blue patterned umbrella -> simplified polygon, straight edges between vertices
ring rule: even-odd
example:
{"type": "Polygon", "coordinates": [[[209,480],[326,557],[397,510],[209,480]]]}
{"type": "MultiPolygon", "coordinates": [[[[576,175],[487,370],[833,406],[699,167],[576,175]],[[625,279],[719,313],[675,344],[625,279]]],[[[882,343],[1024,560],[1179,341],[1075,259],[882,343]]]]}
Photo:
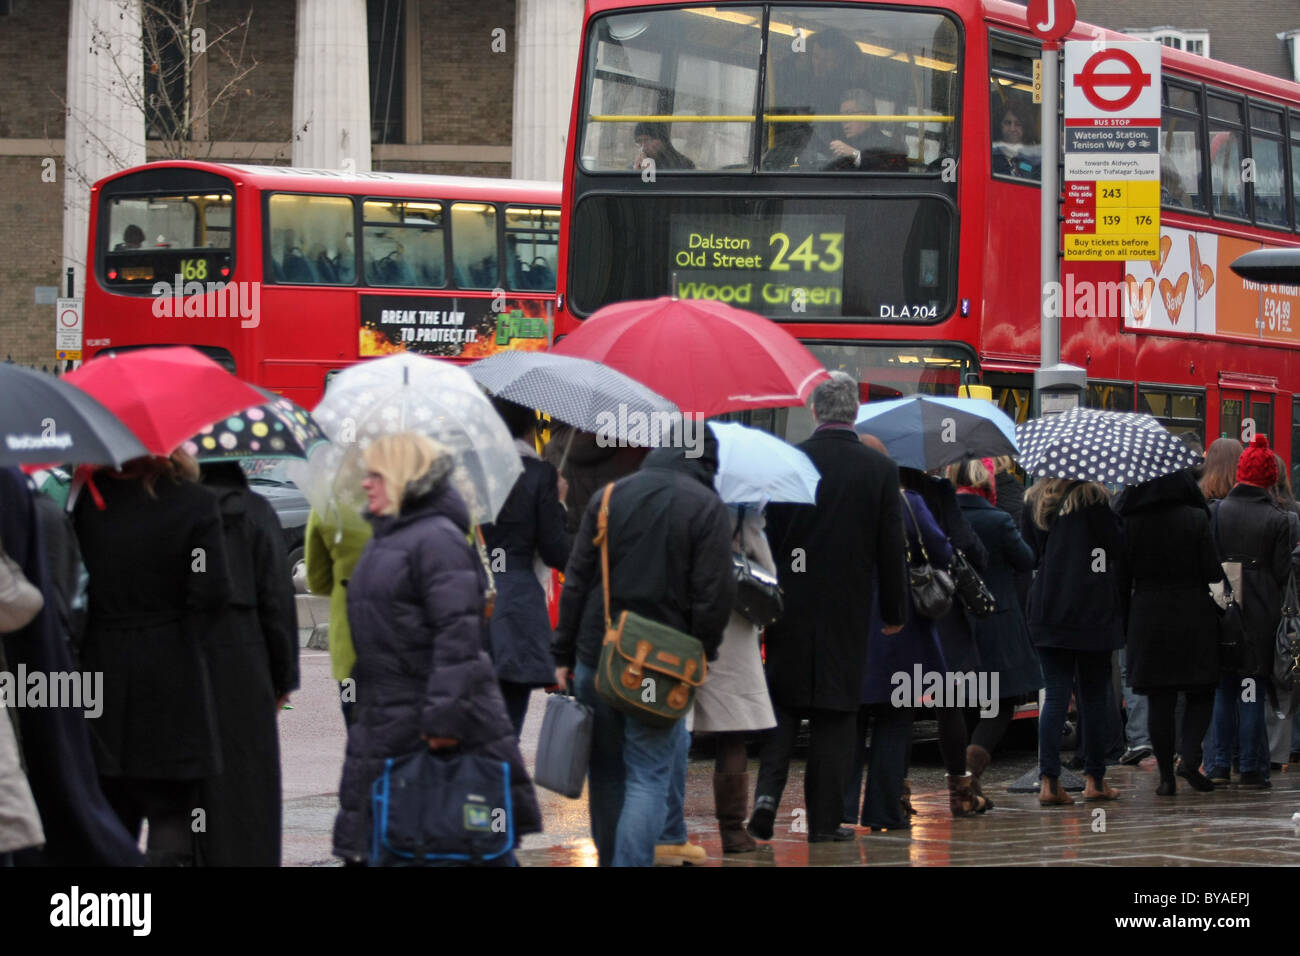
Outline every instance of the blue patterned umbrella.
{"type": "Polygon", "coordinates": [[[859,433],[871,433],[883,443],[898,466],[927,471],[971,457],[1013,455],[1017,454],[1015,425],[1011,418],[990,402],[980,399],[919,395],[899,399],[870,403],[860,406],[855,427],[859,433]]]}
{"type": "Polygon", "coordinates": [[[1016,426],[1020,449],[1019,464],[1031,478],[1054,477],[1121,485],[1134,485],[1201,464],[1203,459],[1148,414],[1077,408],[1056,417],[1031,420],[1016,426]]]}

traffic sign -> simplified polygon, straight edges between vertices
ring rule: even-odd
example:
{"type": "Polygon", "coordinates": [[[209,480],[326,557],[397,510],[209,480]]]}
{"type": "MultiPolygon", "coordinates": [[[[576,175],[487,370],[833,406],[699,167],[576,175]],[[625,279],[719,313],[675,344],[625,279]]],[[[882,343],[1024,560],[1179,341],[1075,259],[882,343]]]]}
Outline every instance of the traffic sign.
{"type": "Polygon", "coordinates": [[[1074,0],[1030,0],[1027,10],[1028,25],[1034,34],[1044,40],[1055,41],[1064,38],[1074,27],[1077,17],[1077,12],[1074,0]]]}
{"type": "Polygon", "coordinates": [[[1137,58],[1125,49],[1109,48],[1097,52],[1086,61],[1082,70],[1072,78],[1073,85],[1080,88],[1088,102],[1103,112],[1120,112],[1135,104],[1143,91],[1151,88],[1152,75],[1143,71],[1137,58]],[[1114,97],[1103,95],[1102,89],[1120,89],[1119,95],[1114,97]],[[1119,64],[1119,70],[1102,71],[1102,67],[1112,62],[1119,64]]]}
{"type": "Polygon", "coordinates": [[[62,298],[56,300],[56,350],[78,350],[82,349],[83,320],[82,299],[62,298]]]}

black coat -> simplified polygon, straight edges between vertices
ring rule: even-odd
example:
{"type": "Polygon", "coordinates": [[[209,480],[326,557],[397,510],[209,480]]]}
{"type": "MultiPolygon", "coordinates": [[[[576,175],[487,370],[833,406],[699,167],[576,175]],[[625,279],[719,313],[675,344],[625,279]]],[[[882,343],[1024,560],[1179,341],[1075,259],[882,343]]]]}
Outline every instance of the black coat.
{"type": "MultiPolygon", "coordinates": [[[[686,459],[682,449],[659,449],[648,456],[641,470],[617,482],[611,498],[608,529],[611,617],[627,610],[668,625],[701,640],[709,660],[714,660],[733,608],[735,587],[731,567],[731,518],[713,488],[716,460],[716,442],[708,441],[704,456],[686,459]]],[[[596,667],[605,631],[604,594],[599,548],[593,544],[602,497],[593,494],[582,520],[566,572],[552,652],[557,666],[573,667],[575,658],[596,667]]]]}
{"type": "Polygon", "coordinates": [[[995,477],[996,506],[1011,516],[1018,526],[1023,508],[1024,498],[1024,486],[1016,475],[1011,472],[1000,472],[995,477]]]}
{"type": "Polygon", "coordinates": [[[279,866],[280,862],[282,801],[277,698],[299,687],[297,624],[294,594],[279,521],[271,505],[261,496],[248,490],[236,465],[233,477],[205,475],[205,481],[218,497],[232,582],[232,599],[214,615],[206,649],[215,698],[222,753],[222,773],[203,781],[201,792],[207,829],[199,834],[200,858],[205,865],[279,866]]]}
{"type": "MultiPolygon", "coordinates": [[[[984,544],[968,522],[958,502],[955,487],[948,479],[925,474],[910,468],[900,469],[900,479],[903,485],[920,493],[939,526],[953,547],[961,550],[975,570],[982,575],[986,568],[988,557],[984,544]]],[[[952,609],[935,623],[947,667],[954,672],[988,670],[981,662],[971,626],[960,603],[954,600],[952,609]]]]}
{"type": "Polygon", "coordinates": [[[852,428],[824,427],[800,445],[821,474],[814,505],[773,504],[769,506],[767,531],[784,596],[783,618],[766,630],[767,676],[773,702],[784,709],[821,708],[845,712],[859,709],[866,664],[873,591],[877,591],[882,621],[887,625],[905,624],[907,617],[904,537],[898,470],[887,457],[863,445],[852,428]]]}
{"type": "Polygon", "coordinates": [[[461,750],[510,763],[516,833],[521,835],[541,830],[540,812],[488,653],[484,599],[487,577],[475,549],[468,544],[469,513],[463,500],[445,478],[432,487],[423,483],[404,499],[400,516],[373,518],[374,530],[348,584],[348,617],[357,656],[354,672],[356,696],[339,793],[340,809],[335,823],[333,853],[350,860],[368,857],[372,837],[371,786],[381,773],[386,759],[419,751],[427,746],[421,735],[456,739],[461,750]]]}
{"type": "Polygon", "coordinates": [[[1035,646],[1095,652],[1114,650],[1124,646],[1128,595],[1131,587],[1123,530],[1119,518],[1105,501],[1056,517],[1048,532],[1037,527],[1028,508],[1022,512],[1021,533],[1034,550],[1038,569],[1030,591],[1027,618],[1031,638],[1035,646]]]}
{"type": "Polygon", "coordinates": [[[976,494],[958,494],[957,500],[969,524],[981,540],[987,550],[987,564],[982,576],[996,600],[996,611],[987,618],[970,620],[982,670],[999,675],[999,696],[1005,698],[1033,693],[1043,686],[1041,668],[1030,639],[1028,629],[1016,589],[1016,574],[1033,570],[1034,552],[1023,539],[1010,516],[976,494]]]}
{"type": "Polygon", "coordinates": [[[93,479],[106,505],[100,511],[86,487],[74,508],[74,521],[89,580],[88,619],[82,655],[84,669],[104,672],[104,713],[91,727],[101,776],[193,780],[220,772],[220,756],[214,700],[204,648],[213,613],[229,602],[231,592],[218,502],[211,492],[195,483],[158,477],[152,498],[141,481],[115,478],[103,471],[93,479]]]}
{"type": "Polygon", "coordinates": [[[1271,673],[1275,633],[1281,616],[1281,597],[1291,568],[1291,554],[1300,536],[1295,515],[1276,506],[1265,489],[1238,483],[1225,498],[1210,507],[1217,516],[1217,528],[1213,534],[1222,561],[1243,560],[1242,582],[1244,594],[1240,595],[1240,604],[1247,637],[1252,643],[1257,675],[1271,673]]]}
{"type": "Polygon", "coordinates": [[[636,447],[602,446],[594,433],[583,432],[562,424],[555,424],[551,430],[551,438],[545,449],[546,460],[558,468],[563,464],[562,473],[568,483],[566,529],[570,535],[575,534],[592,496],[605,485],[635,472],[646,457],[648,449],[636,447]]]}
{"type": "Polygon", "coordinates": [[[1127,489],[1118,508],[1124,520],[1128,562],[1132,570],[1133,587],[1127,633],[1126,667],[1129,685],[1140,695],[1157,690],[1207,688],[1218,681],[1218,613],[1209,591],[1209,584],[1223,577],[1211,535],[1209,511],[1197,484],[1188,472],[1179,472],[1127,489]]]}
{"type": "MultiPolygon", "coordinates": [[[[145,860],[101,791],[91,744],[90,727],[96,720],[86,719],[84,709],[43,707],[16,709],[28,780],[38,807],[46,839],[44,850],[25,850],[15,856],[20,864],[63,866],[141,866],[145,860]]],[[[47,572],[47,560],[30,489],[24,476],[15,468],[0,468],[0,543],[30,581],[42,591],[46,606],[30,624],[21,630],[0,636],[9,668],[24,665],[29,672],[70,673],[78,670],[58,623],[56,597],[47,572]]]]}
{"type": "Polygon", "coordinates": [[[550,650],[552,634],[545,593],[534,572],[534,554],[539,555],[547,566],[563,570],[571,548],[564,509],[558,500],[558,475],[553,464],[523,455],[524,468],[494,524],[481,526],[498,593],[490,625],[491,650],[496,673],[501,680],[544,687],[554,682],[554,666],[550,650]]]}

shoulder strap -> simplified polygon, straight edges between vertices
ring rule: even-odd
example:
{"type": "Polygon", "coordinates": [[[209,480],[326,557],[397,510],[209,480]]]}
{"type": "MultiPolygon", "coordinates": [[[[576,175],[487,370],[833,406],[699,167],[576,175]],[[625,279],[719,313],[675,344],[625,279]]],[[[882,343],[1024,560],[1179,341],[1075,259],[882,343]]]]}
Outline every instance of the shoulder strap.
{"type": "Polygon", "coordinates": [[[605,624],[607,629],[611,626],[608,539],[609,506],[614,484],[612,482],[606,485],[602,497],[598,520],[598,531],[592,542],[600,547],[604,601],[605,624]]]}
{"type": "MultiPolygon", "coordinates": [[[[924,543],[922,534],[909,499],[905,490],[900,490],[900,494],[912,524],[923,562],[929,563],[929,558],[924,543]]],[[[905,537],[911,563],[915,563],[912,554],[912,543],[909,537],[905,537]]]]}
{"type": "MultiPolygon", "coordinates": [[[[1212,525],[1212,537],[1220,563],[1231,560],[1223,553],[1219,531],[1219,510],[1222,503],[1222,499],[1211,503],[1212,525]]],[[[1230,601],[1235,599],[1230,577],[1225,571],[1223,578],[1224,590],[1230,601]]]]}

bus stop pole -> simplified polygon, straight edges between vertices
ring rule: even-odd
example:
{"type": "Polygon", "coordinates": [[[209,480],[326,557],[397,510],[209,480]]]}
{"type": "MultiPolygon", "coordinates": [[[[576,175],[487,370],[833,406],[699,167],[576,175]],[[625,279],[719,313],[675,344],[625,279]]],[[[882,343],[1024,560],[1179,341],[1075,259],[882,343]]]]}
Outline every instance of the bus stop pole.
{"type": "MultiPolygon", "coordinates": [[[[1040,219],[1040,309],[1041,315],[1040,368],[1045,370],[1060,363],[1059,317],[1048,303],[1061,301],[1059,292],[1053,297],[1053,291],[1059,288],[1059,261],[1058,257],[1060,177],[1057,158],[1059,154],[1059,122],[1058,115],[1059,80],[1058,59],[1059,41],[1048,41],[1043,44],[1041,66],[1042,87],[1040,124],[1042,156],[1041,162],[1040,219]]],[[[1040,411],[1039,396],[1035,394],[1035,412],[1040,411]]]]}

